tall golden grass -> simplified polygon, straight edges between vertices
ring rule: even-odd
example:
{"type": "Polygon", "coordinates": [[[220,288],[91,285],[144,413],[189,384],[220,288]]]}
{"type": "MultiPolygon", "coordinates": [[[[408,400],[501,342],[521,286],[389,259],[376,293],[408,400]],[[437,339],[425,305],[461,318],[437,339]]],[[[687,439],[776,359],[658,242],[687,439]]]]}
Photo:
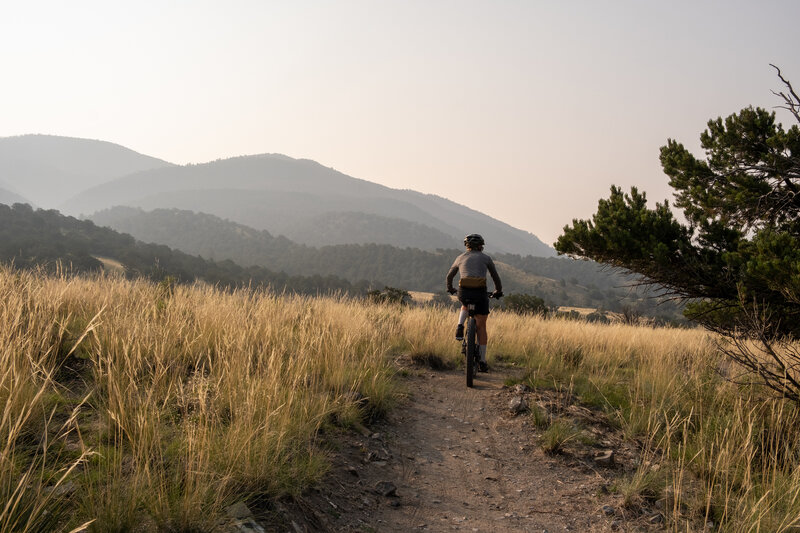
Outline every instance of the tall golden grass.
{"type": "Polygon", "coordinates": [[[642,461],[636,472],[618,484],[628,503],[640,505],[642,499],[661,500],[665,506],[670,531],[697,531],[713,524],[713,531],[750,532],[800,531],[800,444],[797,406],[763,389],[740,387],[723,378],[720,369],[729,371],[729,363],[721,358],[716,339],[700,329],[657,329],[619,324],[605,325],[498,314],[492,320],[494,353],[507,356],[527,369],[527,378],[533,386],[568,389],[586,406],[604,409],[628,437],[642,443],[642,461]]]}
{"type": "Polygon", "coordinates": [[[169,531],[209,530],[226,505],[236,500],[290,494],[307,487],[325,472],[325,460],[315,441],[320,429],[330,424],[346,424],[386,410],[397,396],[387,356],[394,328],[391,309],[357,305],[342,298],[311,298],[245,290],[226,292],[205,286],[186,287],[110,278],[57,278],[0,269],[0,400],[4,406],[0,424],[0,503],[0,531],[54,531],[59,530],[132,531],[139,527],[169,531]]]}
{"type": "MultiPolygon", "coordinates": [[[[769,390],[739,387],[721,376],[730,372],[730,362],[723,359],[718,349],[719,339],[700,329],[672,329],[614,324],[600,324],[497,312],[489,319],[489,357],[512,362],[525,370],[524,379],[535,388],[549,388],[570,392],[578,401],[591,408],[602,409],[627,437],[642,444],[642,459],[635,472],[618,482],[617,488],[631,507],[652,506],[659,499],[664,506],[669,531],[779,532],[800,530],[800,430],[798,406],[773,396],[769,390]]],[[[457,357],[451,338],[456,315],[428,309],[405,313],[403,337],[408,349],[457,357]]]]}
{"type": "MultiPolygon", "coordinates": [[[[309,298],[251,290],[223,291],[206,286],[175,286],[109,277],[70,278],[0,269],[0,447],[0,515],[0,531],[201,531],[210,529],[228,504],[239,500],[254,501],[300,492],[325,474],[326,459],[318,444],[321,430],[386,412],[399,397],[391,357],[403,353],[430,355],[459,363],[460,353],[452,338],[456,314],[434,307],[400,307],[332,297],[309,298]]],[[[663,499],[671,531],[695,531],[712,521],[716,531],[796,531],[800,514],[800,465],[796,405],[772,398],[759,389],[743,389],[723,380],[716,371],[723,366],[711,336],[701,331],[593,324],[496,312],[490,318],[490,357],[515,363],[534,387],[567,390],[581,403],[603,411],[628,437],[642,443],[641,466],[617,485],[627,501],[663,499]]]]}

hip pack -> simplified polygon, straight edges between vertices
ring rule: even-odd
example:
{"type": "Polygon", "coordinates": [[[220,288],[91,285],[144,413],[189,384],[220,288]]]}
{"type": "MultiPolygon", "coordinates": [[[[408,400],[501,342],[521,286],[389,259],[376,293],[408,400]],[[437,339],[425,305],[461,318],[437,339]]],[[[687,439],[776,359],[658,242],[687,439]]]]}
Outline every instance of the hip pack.
{"type": "Polygon", "coordinates": [[[460,278],[459,283],[459,287],[464,288],[472,288],[477,289],[486,287],[486,278],[482,277],[468,277],[470,276],[460,278]]]}

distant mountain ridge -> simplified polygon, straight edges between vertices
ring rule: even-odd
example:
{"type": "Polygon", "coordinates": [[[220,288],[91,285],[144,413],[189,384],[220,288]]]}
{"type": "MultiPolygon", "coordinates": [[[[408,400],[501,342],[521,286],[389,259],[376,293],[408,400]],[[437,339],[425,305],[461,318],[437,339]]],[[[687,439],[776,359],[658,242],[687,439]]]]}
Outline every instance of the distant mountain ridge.
{"type": "MultiPolygon", "coordinates": [[[[440,197],[409,190],[399,190],[351,177],[309,160],[298,160],[275,153],[226,159],[204,164],[154,169],[123,177],[84,191],[63,204],[63,211],[73,214],[87,214],[116,205],[128,205],[145,209],[176,208],[212,214],[276,234],[287,234],[300,243],[318,243],[317,226],[301,233],[299,229],[310,224],[311,219],[333,213],[362,213],[396,220],[380,222],[403,227],[405,222],[422,225],[452,238],[452,246],[459,246],[464,235],[471,232],[481,232],[495,249],[525,255],[552,256],[556,253],[532,234],[515,228],[481,213],[440,197]]],[[[347,232],[356,232],[353,224],[341,227],[342,236],[335,242],[353,242],[346,238],[347,232]]],[[[403,246],[408,244],[390,240],[372,240],[358,239],[359,243],[373,242],[403,246]]],[[[423,249],[434,249],[441,246],[423,242],[416,246],[423,249]]],[[[418,231],[409,227],[406,231],[418,231]]]]}
{"type": "Polygon", "coordinates": [[[465,233],[482,233],[493,250],[524,255],[555,256],[555,251],[532,234],[441,197],[408,190],[399,190],[349,176],[308,159],[295,159],[281,154],[265,154],[236,157],[203,164],[178,166],[108,142],[43,135],[27,135],[0,139],[0,178],[8,184],[7,190],[45,208],[57,208],[66,214],[80,216],[121,204],[146,209],[175,208],[211,214],[278,235],[286,235],[296,242],[312,245],[355,243],[360,244],[373,243],[430,250],[459,247],[465,233]]]}
{"type": "Polygon", "coordinates": [[[0,204],[11,205],[18,203],[25,203],[30,204],[30,201],[15,193],[7,189],[2,187],[2,183],[0,183],[0,204]]]}
{"type": "Polygon", "coordinates": [[[78,191],[133,173],[160,167],[175,166],[165,161],[141,154],[116,144],[102,141],[47,135],[23,135],[0,138],[0,177],[13,191],[39,205],[49,208],[56,207],[78,191]]]}

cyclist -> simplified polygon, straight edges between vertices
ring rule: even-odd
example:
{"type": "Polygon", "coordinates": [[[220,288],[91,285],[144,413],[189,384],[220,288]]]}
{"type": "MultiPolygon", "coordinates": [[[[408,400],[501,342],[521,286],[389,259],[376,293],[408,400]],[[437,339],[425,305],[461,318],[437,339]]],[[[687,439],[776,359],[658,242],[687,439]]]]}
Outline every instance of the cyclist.
{"type": "Polygon", "coordinates": [[[467,250],[456,258],[446,277],[447,291],[451,294],[458,292],[458,297],[462,305],[458,320],[456,335],[456,340],[463,340],[464,324],[468,315],[467,303],[475,303],[476,321],[480,356],[479,371],[488,372],[488,365],[486,357],[488,336],[486,326],[489,310],[486,276],[487,269],[491,276],[495,287],[492,297],[499,298],[503,296],[501,282],[495,266],[491,258],[482,251],[485,243],[483,237],[478,234],[470,234],[465,237],[464,242],[467,250]],[[458,290],[453,288],[453,280],[457,272],[460,276],[458,290]]]}

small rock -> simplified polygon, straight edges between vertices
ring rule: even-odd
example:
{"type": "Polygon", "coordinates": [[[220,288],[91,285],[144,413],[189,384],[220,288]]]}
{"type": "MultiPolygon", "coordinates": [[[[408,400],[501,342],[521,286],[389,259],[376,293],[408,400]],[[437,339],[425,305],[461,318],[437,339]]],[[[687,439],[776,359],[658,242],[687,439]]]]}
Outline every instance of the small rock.
{"type": "Polygon", "coordinates": [[[594,461],[597,465],[604,466],[614,466],[614,450],[607,450],[594,457],[594,461]]]}
{"type": "Polygon", "coordinates": [[[250,518],[252,515],[252,513],[244,502],[240,501],[226,508],[226,514],[230,517],[239,520],[250,518]]]}
{"type": "Polygon", "coordinates": [[[519,383],[521,384],[517,384],[513,387],[513,391],[517,394],[521,394],[532,391],[531,390],[531,389],[528,385],[519,383]]]}
{"type": "Polygon", "coordinates": [[[512,413],[516,415],[528,411],[528,404],[522,396],[514,396],[509,403],[509,409],[512,413]]]}
{"type": "Polygon", "coordinates": [[[386,481],[381,481],[377,483],[375,488],[377,492],[383,496],[387,497],[396,496],[396,492],[397,488],[392,482],[386,481]]]}
{"type": "Polygon", "coordinates": [[[358,471],[355,467],[351,466],[348,466],[346,469],[347,472],[356,477],[360,476],[358,471]]]}
{"type": "Polygon", "coordinates": [[[376,451],[372,451],[368,452],[367,457],[367,461],[369,462],[388,461],[390,457],[389,453],[384,450],[380,450],[376,451]]]}
{"type": "Polygon", "coordinates": [[[72,481],[68,481],[53,487],[46,487],[43,492],[51,494],[56,497],[62,497],[70,495],[74,493],[77,489],[76,485],[72,481]]]}
{"type": "Polygon", "coordinates": [[[612,506],[608,505],[604,505],[602,508],[602,512],[607,516],[611,516],[615,514],[615,510],[612,506]]]}
{"type": "MultiPolygon", "coordinates": [[[[266,533],[265,529],[259,524],[252,519],[248,519],[243,521],[240,521],[236,524],[238,528],[237,533],[266,533]]],[[[306,529],[301,529],[299,533],[306,533],[306,529]]]]}

